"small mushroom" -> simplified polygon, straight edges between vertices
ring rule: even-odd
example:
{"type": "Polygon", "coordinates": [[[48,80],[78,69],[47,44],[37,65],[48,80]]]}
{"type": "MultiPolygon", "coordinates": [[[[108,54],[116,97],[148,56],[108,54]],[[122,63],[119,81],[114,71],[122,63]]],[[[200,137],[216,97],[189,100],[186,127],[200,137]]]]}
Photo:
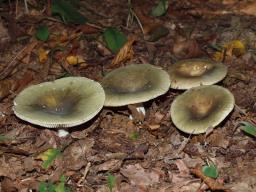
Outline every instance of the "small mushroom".
{"type": "Polygon", "coordinates": [[[147,101],[155,98],[167,92],[170,86],[170,81],[168,73],[161,69],[153,66],[149,64],[133,64],[116,69],[105,76],[102,81],[102,85],[105,91],[106,97],[104,106],[122,106],[126,105],[139,103],[147,101]]]}
{"type": "Polygon", "coordinates": [[[104,91],[101,85],[93,80],[82,77],[68,77],[49,82],[45,82],[37,85],[33,85],[21,91],[14,101],[14,105],[13,109],[16,116],[23,120],[30,122],[30,123],[50,128],[57,128],[70,127],[78,125],[86,122],[94,117],[102,108],[104,103],[105,97],[104,91]]]}
{"type": "Polygon", "coordinates": [[[227,67],[221,63],[219,63],[206,59],[189,59],[187,60],[183,60],[176,63],[171,66],[168,70],[168,72],[170,76],[171,84],[171,88],[176,89],[188,89],[194,87],[196,87],[202,85],[211,85],[216,83],[220,81],[226,76],[227,72],[227,67]]]}
{"type": "Polygon", "coordinates": [[[231,112],[234,106],[235,102],[234,97],[230,91],[220,86],[214,85],[210,85],[208,86],[200,86],[195,88],[191,88],[175,98],[171,106],[171,117],[173,122],[177,128],[184,132],[191,134],[198,134],[206,132],[207,128],[212,128],[216,126],[225,119],[227,115],[231,112]]]}

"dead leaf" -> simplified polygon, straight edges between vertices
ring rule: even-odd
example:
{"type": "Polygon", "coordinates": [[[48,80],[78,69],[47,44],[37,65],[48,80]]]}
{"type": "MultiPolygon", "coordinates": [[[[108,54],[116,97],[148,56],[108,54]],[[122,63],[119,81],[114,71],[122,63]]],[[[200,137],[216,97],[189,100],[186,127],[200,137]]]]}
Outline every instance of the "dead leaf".
{"type": "Polygon", "coordinates": [[[238,11],[242,13],[254,16],[256,16],[256,2],[254,1],[250,1],[252,2],[248,2],[244,3],[238,7],[238,11]]]}
{"type": "Polygon", "coordinates": [[[135,14],[138,19],[139,24],[144,35],[144,38],[148,41],[156,41],[162,37],[166,36],[169,32],[169,30],[159,22],[155,20],[151,17],[145,14],[144,10],[144,6],[145,6],[148,4],[144,1],[133,1],[133,9],[135,14]]]}
{"type": "Polygon", "coordinates": [[[80,30],[85,34],[91,34],[98,33],[102,31],[102,28],[98,26],[90,24],[85,24],[80,26],[79,25],[79,30],[80,30]]]}
{"type": "Polygon", "coordinates": [[[135,122],[143,122],[145,117],[145,116],[142,112],[137,109],[138,107],[135,105],[128,105],[129,110],[131,111],[132,117],[134,119],[131,119],[135,122]]]}
{"type": "Polygon", "coordinates": [[[47,61],[48,57],[49,50],[47,50],[43,48],[39,48],[38,51],[39,62],[41,63],[45,63],[47,61]]]}
{"type": "Polygon", "coordinates": [[[129,179],[132,185],[136,185],[141,187],[142,188],[146,189],[146,188],[155,184],[159,183],[160,177],[160,176],[159,172],[153,170],[149,171],[147,171],[139,164],[136,164],[132,165],[127,165],[124,169],[123,167],[120,171],[123,175],[129,179]]]}
{"type": "Polygon", "coordinates": [[[202,167],[200,165],[196,165],[195,168],[193,168],[190,170],[192,174],[193,174],[200,178],[204,181],[205,185],[206,183],[210,189],[214,191],[217,190],[219,190],[227,192],[231,192],[231,190],[227,188],[221,183],[220,183],[217,181],[211,178],[204,175],[202,171],[202,167]]]}
{"type": "Polygon", "coordinates": [[[92,148],[94,144],[94,140],[92,139],[87,139],[85,140],[79,140],[73,143],[67,147],[63,153],[64,159],[64,164],[65,168],[67,168],[71,170],[78,170],[80,169],[87,164],[85,157],[90,155],[91,153],[92,155],[92,148]],[[77,163],[72,163],[75,162],[77,163]]]}
{"type": "Polygon", "coordinates": [[[181,58],[193,58],[203,56],[204,54],[200,47],[198,43],[195,39],[187,39],[181,36],[177,36],[175,40],[174,44],[172,48],[172,52],[176,57],[181,58]]]}
{"type": "Polygon", "coordinates": [[[115,159],[111,159],[111,160],[105,162],[99,165],[95,166],[94,170],[96,170],[98,172],[104,171],[108,171],[113,172],[119,170],[122,164],[122,160],[115,159]]]}
{"type": "Polygon", "coordinates": [[[217,61],[221,61],[225,60],[230,61],[234,55],[235,56],[238,57],[244,54],[245,54],[245,45],[239,40],[235,40],[230,42],[229,42],[223,45],[223,47],[222,51],[215,52],[213,56],[213,60],[217,61]]]}
{"type": "Polygon", "coordinates": [[[3,80],[1,81],[0,82],[0,101],[4,98],[10,94],[10,91],[14,82],[12,81],[14,80],[3,80]]]}
{"type": "Polygon", "coordinates": [[[78,55],[70,55],[66,57],[66,59],[69,65],[76,65],[81,63],[85,63],[85,61],[82,56],[78,55]]]}
{"type": "Polygon", "coordinates": [[[134,53],[132,45],[135,41],[136,39],[137,38],[133,36],[127,39],[129,40],[125,43],[125,44],[119,51],[118,53],[112,61],[110,66],[112,67],[117,65],[121,63],[122,62],[132,59],[134,57],[134,53]]]}

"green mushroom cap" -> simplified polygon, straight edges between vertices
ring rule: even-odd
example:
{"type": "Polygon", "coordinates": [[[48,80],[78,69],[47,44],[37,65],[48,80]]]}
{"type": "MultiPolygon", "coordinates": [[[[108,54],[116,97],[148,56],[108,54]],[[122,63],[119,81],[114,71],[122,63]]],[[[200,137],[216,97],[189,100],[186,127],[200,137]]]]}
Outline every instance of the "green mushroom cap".
{"type": "Polygon", "coordinates": [[[72,127],[86,122],[95,116],[102,108],[104,103],[105,97],[104,91],[100,84],[90,79],[83,77],[68,77],[49,82],[45,82],[37,85],[33,85],[21,91],[14,101],[14,106],[13,108],[15,115],[21,119],[40,126],[51,128],[72,127]]]}
{"type": "Polygon", "coordinates": [[[170,85],[170,81],[168,73],[161,69],[162,68],[155,67],[149,64],[132,64],[127,66],[116,69],[109,73],[103,78],[102,83],[106,95],[105,106],[123,106],[125,105],[139,103],[147,101],[157,97],[165,93],[169,90],[170,85]]]}
{"type": "Polygon", "coordinates": [[[206,59],[188,59],[186,60],[182,60],[172,65],[168,70],[169,76],[170,74],[171,84],[171,88],[176,89],[188,89],[194,87],[196,87],[202,85],[211,85],[216,83],[224,79],[227,73],[227,67],[221,63],[219,63],[206,59]]]}
{"type": "Polygon", "coordinates": [[[234,106],[235,102],[234,97],[230,91],[220,86],[214,85],[210,85],[208,86],[201,86],[194,88],[188,90],[175,98],[171,106],[171,117],[173,122],[177,128],[186,133],[192,134],[196,134],[205,133],[208,128],[217,126],[221,122],[225,119],[227,115],[231,112],[234,106]]]}

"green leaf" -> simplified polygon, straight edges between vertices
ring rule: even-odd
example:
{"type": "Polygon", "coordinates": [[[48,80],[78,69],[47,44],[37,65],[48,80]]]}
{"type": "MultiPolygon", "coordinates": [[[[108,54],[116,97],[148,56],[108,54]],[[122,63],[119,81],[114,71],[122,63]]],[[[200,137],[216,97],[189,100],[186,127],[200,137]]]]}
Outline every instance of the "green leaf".
{"type": "Polygon", "coordinates": [[[256,137],[256,126],[253,125],[248,122],[243,121],[239,123],[242,124],[241,129],[248,134],[252,136],[256,137]]]}
{"type": "Polygon", "coordinates": [[[39,187],[39,192],[47,192],[47,184],[44,182],[40,182],[39,187]]]}
{"type": "Polygon", "coordinates": [[[55,191],[58,192],[68,192],[71,190],[69,188],[65,187],[65,179],[66,181],[65,176],[62,175],[60,179],[60,183],[55,187],[55,191]]]}
{"type": "Polygon", "coordinates": [[[43,41],[47,41],[49,37],[49,30],[47,26],[43,25],[42,25],[38,27],[36,33],[36,38],[39,40],[43,41]]]}
{"type": "Polygon", "coordinates": [[[108,27],[103,33],[103,36],[104,40],[106,43],[108,47],[113,53],[117,53],[123,46],[127,41],[127,37],[121,32],[116,28],[112,27],[108,27]]]}
{"type": "Polygon", "coordinates": [[[213,165],[209,165],[211,166],[203,166],[202,171],[203,172],[205,176],[216,179],[218,177],[218,173],[217,168],[213,165]]]}
{"type": "Polygon", "coordinates": [[[160,0],[156,6],[154,7],[153,8],[151,12],[151,15],[155,17],[158,17],[164,15],[167,11],[169,5],[168,0],[160,0]]]}
{"type": "Polygon", "coordinates": [[[56,15],[60,16],[63,21],[68,23],[79,24],[85,24],[87,20],[87,19],[74,8],[70,2],[63,0],[53,0],[51,9],[52,11],[52,15],[56,15]]]}
{"type": "Polygon", "coordinates": [[[139,137],[139,133],[135,131],[133,131],[129,136],[131,140],[136,141],[139,137]]]}
{"type": "Polygon", "coordinates": [[[58,149],[48,149],[48,150],[42,153],[38,156],[38,158],[43,160],[42,168],[43,167],[45,169],[47,169],[52,163],[61,153],[62,152],[58,149]]]}
{"type": "Polygon", "coordinates": [[[108,173],[107,180],[108,186],[110,190],[110,192],[112,192],[113,189],[116,183],[116,179],[115,176],[110,173],[108,173]]]}
{"type": "Polygon", "coordinates": [[[0,142],[3,142],[10,139],[10,138],[5,136],[5,135],[0,134],[0,142]]]}

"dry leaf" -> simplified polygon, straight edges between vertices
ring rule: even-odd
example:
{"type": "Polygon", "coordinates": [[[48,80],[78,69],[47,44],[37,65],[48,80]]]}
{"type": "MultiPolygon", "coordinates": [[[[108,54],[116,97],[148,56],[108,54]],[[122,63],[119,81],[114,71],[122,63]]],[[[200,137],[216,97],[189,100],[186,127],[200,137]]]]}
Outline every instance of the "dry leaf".
{"type": "Polygon", "coordinates": [[[173,54],[179,58],[193,58],[198,57],[204,55],[203,51],[201,49],[199,44],[198,43],[195,39],[188,39],[184,38],[181,36],[177,36],[177,38],[176,38],[173,46],[172,49],[173,54]]]}
{"type": "Polygon", "coordinates": [[[226,192],[230,192],[231,190],[225,187],[224,187],[222,183],[220,183],[214,179],[211,178],[204,175],[204,173],[203,173],[200,165],[196,165],[196,167],[191,169],[191,173],[195,175],[203,180],[205,184],[207,184],[210,189],[214,191],[218,190],[226,192]]]}
{"type": "Polygon", "coordinates": [[[129,40],[125,43],[125,44],[119,51],[118,53],[112,61],[111,66],[115,66],[121,63],[122,62],[126,61],[133,58],[134,54],[133,48],[132,45],[135,41],[137,39],[133,36],[127,39],[129,40]]]}
{"type": "Polygon", "coordinates": [[[2,80],[4,81],[0,81],[0,100],[1,100],[10,94],[10,91],[12,87],[13,81],[9,80],[2,80]]]}
{"type": "Polygon", "coordinates": [[[254,1],[253,1],[250,3],[247,2],[239,8],[239,12],[250,15],[256,16],[256,2],[254,1]]]}
{"type": "Polygon", "coordinates": [[[43,48],[39,48],[38,51],[39,62],[41,63],[45,63],[47,61],[48,57],[49,50],[47,50],[43,48]]]}
{"type": "Polygon", "coordinates": [[[130,180],[131,184],[139,186],[146,189],[149,186],[159,183],[160,177],[161,172],[160,174],[158,171],[151,170],[153,171],[146,171],[140,164],[137,164],[133,165],[128,165],[124,168],[121,169],[121,173],[130,180]]]}
{"type": "Polygon", "coordinates": [[[215,54],[213,56],[213,60],[218,61],[223,61],[225,59],[229,60],[231,59],[233,55],[237,57],[238,57],[244,54],[245,52],[245,45],[239,40],[235,40],[230,42],[229,42],[223,45],[223,50],[221,51],[215,52],[215,54]]]}
{"type": "Polygon", "coordinates": [[[76,65],[80,63],[85,63],[85,60],[81,57],[83,56],[75,55],[70,55],[66,57],[66,59],[69,65],[76,65]]]}

